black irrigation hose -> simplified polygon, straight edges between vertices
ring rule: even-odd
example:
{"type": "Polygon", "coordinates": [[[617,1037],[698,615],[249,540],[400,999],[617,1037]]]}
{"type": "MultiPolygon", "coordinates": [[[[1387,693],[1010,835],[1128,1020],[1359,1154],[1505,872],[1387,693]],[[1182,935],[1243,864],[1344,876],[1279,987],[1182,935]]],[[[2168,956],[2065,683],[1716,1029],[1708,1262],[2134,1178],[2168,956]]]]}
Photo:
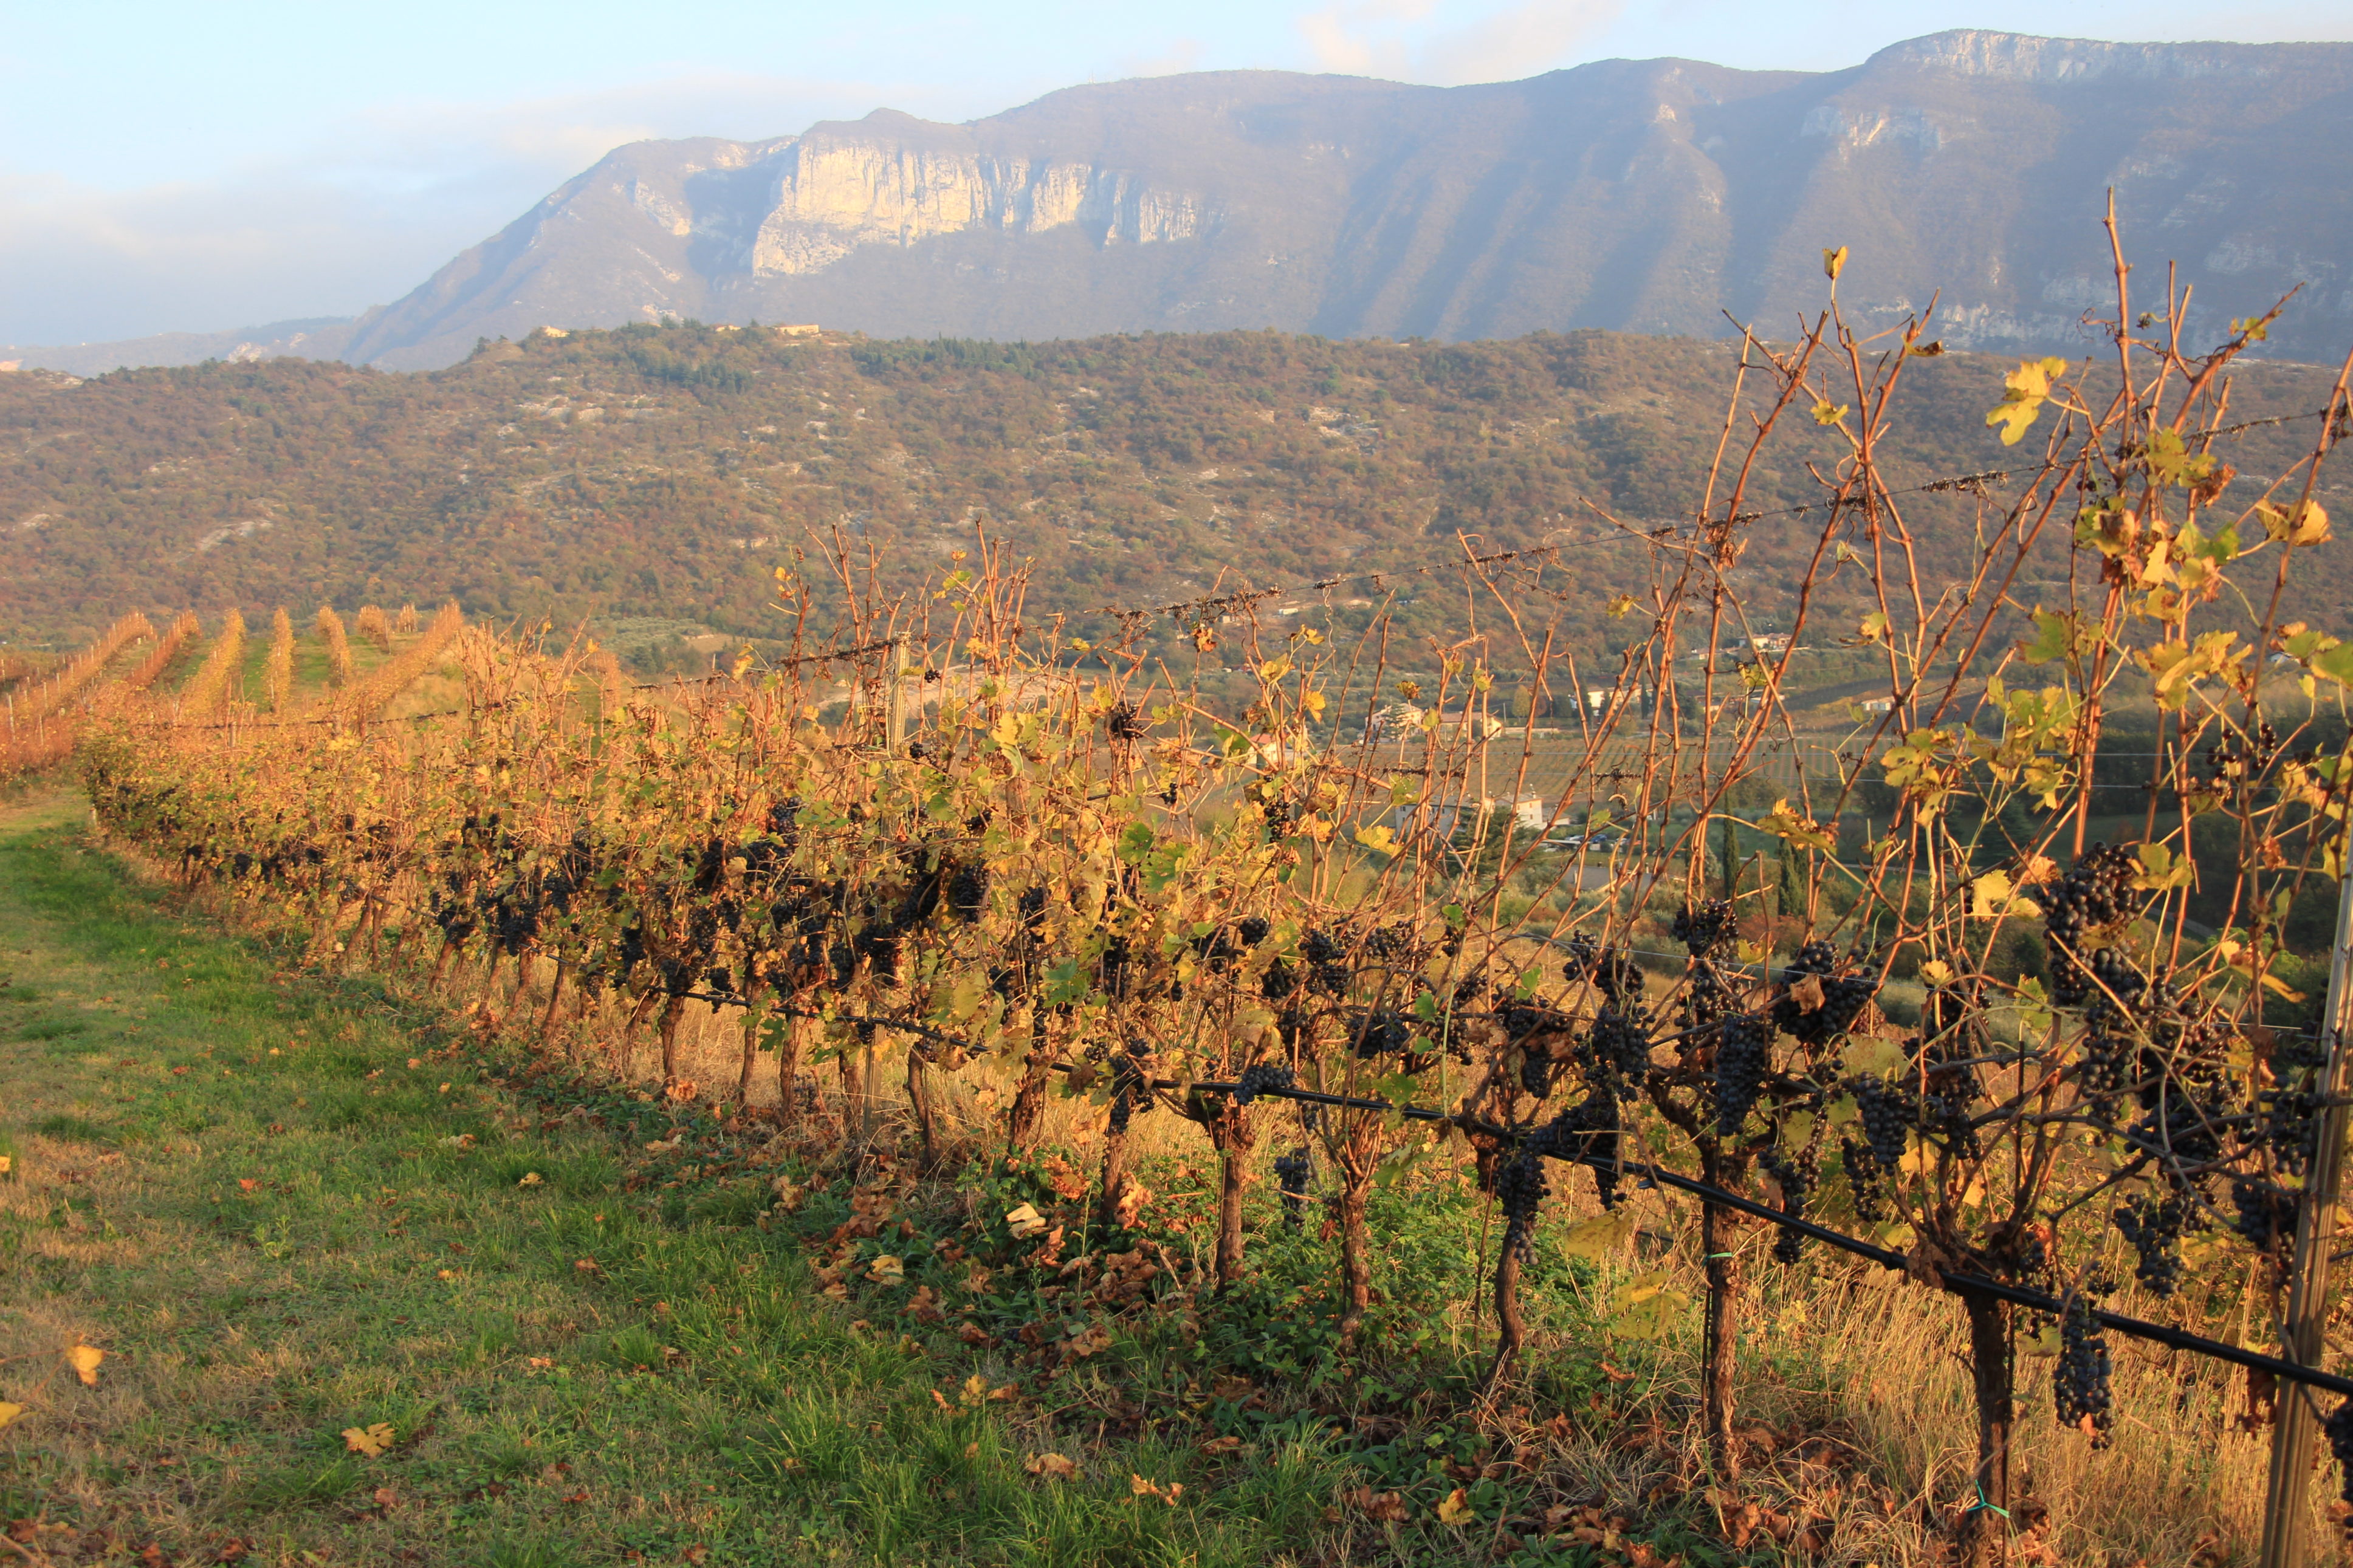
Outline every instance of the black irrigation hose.
{"type": "MultiPolygon", "coordinates": [[[[1636,1175],[1759,1218],[1899,1272],[1912,1273],[1910,1260],[1904,1255],[1785,1213],[1712,1184],[1662,1170],[1655,1165],[1588,1156],[1553,1154],[1554,1158],[1625,1175],[1636,1175]]],[[[2104,1328],[2353,1399],[2353,1380],[2134,1317],[2095,1309],[2092,1316],[2104,1328]]],[[[1471,1117],[1378,1100],[1284,1088],[1255,1089],[1255,1095],[1340,1108],[1399,1112],[1406,1120],[1447,1123],[1516,1143],[1523,1136],[1471,1117]]],[[[1938,1272],[1934,1283],[1955,1294],[1988,1296],[2052,1316],[2064,1315],[2068,1303],[2044,1293],[1968,1274],[1938,1272]]],[[[1154,1089],[1188,1088],[1203,1092],[1233,1094],[1240,1089],[1235,1083],[1152,1080],[1154,1089]]]]}

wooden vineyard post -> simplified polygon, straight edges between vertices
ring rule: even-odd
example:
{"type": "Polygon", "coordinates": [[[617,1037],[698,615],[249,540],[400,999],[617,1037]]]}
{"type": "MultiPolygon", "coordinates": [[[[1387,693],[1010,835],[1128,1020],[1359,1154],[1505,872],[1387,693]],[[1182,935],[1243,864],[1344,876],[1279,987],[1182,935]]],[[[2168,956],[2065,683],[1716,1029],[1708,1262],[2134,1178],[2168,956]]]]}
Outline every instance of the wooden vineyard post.
{"type": "MultiPolygon", "coordinates": [[[[2326,1060],[2319,1133],[2303,1203],[2298,1205],[2282,1356],[2310,1369],[2323,1361],[2330,1251],[2334,1241],[2348,1126],[2348,1054],[2345,1047],[2348,1002],[2348,948],[2353,946],[2353,874],[2340,883],[2340,896],[2324,1017],[2326,1060]]],[[[2309,1499],[2317,1424],[2311,1390],[2293,1385],[2281,1393],[2272,1449],[2260,1568],[2295,1568],[2306,1560],[2309,1499]]]]}

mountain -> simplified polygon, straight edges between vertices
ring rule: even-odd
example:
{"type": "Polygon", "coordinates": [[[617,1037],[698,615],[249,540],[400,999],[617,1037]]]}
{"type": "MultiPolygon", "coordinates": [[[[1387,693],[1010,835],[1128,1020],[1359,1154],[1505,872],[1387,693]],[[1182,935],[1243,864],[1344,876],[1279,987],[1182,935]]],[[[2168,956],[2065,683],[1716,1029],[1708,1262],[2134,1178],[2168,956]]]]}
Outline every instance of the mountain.
{"type": "MultiPolygon", "coordinates": [[[[451,364],[485,337],[666,319],[809,322],[876,335],[1033,340],[1110,332],[1270,327],[1329,335],[1481,339],[1578,328],[1722,336],[1727,313],[1777,331],[1822,302],[1821,249],[1852,247],[1841,299],[1852,315],[1889,322],[1938,297],[1945,340],[1986,350],[2080,350],[2082,312],[2113,301],[2108,247],[2099,223],[2112,189],[2146,301],[2168,260],[2196,287],[2189,331],[2209,338],[2302,282],[2305,295],[2272,343],[2279,354],[2334,361],[2353,331],[2353,45],[2119,44],[1957,30],[1893,46],[1855,68],[1826,73],[1746,71],[1686,60],[1606,61],[1508,83],[1444,89],[1274,71],[1202,73],[1078,87],[963,126],[885,110],[767,142],[662,141],[621,147],[400,300],[287,349],[405,369],[451,364]]],[[[84,368],[52,351],[8,351],[28,363],[84,368]]],[[[94,344],[127,362],[142,350],[94,344]]]]}
{"type": "MultiPolygon", "coordinates": [[[[797,552],[870,552],[883,587],[907,587],[985,533],[1034,570],[1025,615],[1079,616],[1071,630],[1097,641],[1112,628],[1093,609],[1430,564],[1480,548],[1572,547],[1556,589],[1564,647],[1589,668],[1624,639],[1609,595],[1648,590],[1647,529],[1690,519],[1698,505],[1739,357],[1736,342],[1582,331],[1460,344],[1338,340],[1261,331],[1113,336],[1022,345],[643,323],[612,331],[536,331],[426,375],[292,359],[135,371],[80,381],[44,372],[0,376],[0,640],[72,641],[132,606],[156,618],[237,605],[258,626],[276,605],[459,601],[476,617],[616,624],[652,616],[749,637],[785,636],[771,573],[797,552]]],[[[2037,445],[2004,447],[1985,420],[2016,360],[1950,353],[1908,365],[1899,415],[1875,453],[1897,486],[2031,465],[2037,445]]],[[[1802,417],[1781,421],[1743,497],[1757,520],[1733,572],[1754,616],[1787,615],[1820,521],[1779,510],[1820,500],[1813,477],[1847,453],[1840,434],[1802,417]]],[[[2316,438],[2335,372],[2274,363],[2241,367],[2232,382],[2231,419],[2258,422],[2215,448],[2247,479],[2283,472],[2316,438]]],[[[1903,512],[1932,581],[1965,576],[1978,512],[1971,489],[1907,496],[1903,512]]],[[[2353,553],[2300,554],[2287,613],[2353,633],[2353,553]]],[[[1401,595],[1406,638],[1441,629],[1461,605],[1406,576],[1275,602],[1361,607],[1375,593],[1401,595]]],[[[1852,627],[1870,608],[1867,579],[1847,570],[1821,586],[1815,608],[1831,626],[1852,627]]],[[[2014,584],[2025,604],[2065,593],[2063,564],[2014,584]]],[[[2340,518],[2353,503],[2331,467],[2317,499],[2340,518]]],[[[1157,639],[1184,632],[1164,616],[1145,622],[1157,639]]]]}

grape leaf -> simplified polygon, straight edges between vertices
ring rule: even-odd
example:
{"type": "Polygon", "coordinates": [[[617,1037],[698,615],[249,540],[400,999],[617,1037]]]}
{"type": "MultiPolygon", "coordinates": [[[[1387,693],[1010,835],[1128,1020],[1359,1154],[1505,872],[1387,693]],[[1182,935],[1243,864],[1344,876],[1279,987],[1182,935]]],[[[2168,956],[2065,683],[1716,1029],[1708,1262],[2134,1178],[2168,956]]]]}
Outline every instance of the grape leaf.
{"type": "Polygon", "coordinates": [[[389,1423],[376,1423],[364,1427],[356,1426],[344,1429],[341,1434],[346,1445],[347,1451],[371,1458],[380,1457],[392,1447],[396,1439],[395,1429],[389,1423]]]}

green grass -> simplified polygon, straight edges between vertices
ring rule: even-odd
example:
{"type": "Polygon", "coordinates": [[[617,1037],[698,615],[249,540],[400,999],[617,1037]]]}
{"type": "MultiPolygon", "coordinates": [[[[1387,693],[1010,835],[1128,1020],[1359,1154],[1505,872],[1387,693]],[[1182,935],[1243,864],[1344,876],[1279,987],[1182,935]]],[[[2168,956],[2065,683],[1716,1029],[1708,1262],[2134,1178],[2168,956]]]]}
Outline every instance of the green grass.
{"type": "Polygon", "coordinates": [[[1266,1444],[1251,1465],[1215,1474],[1183,1431],[1081,1446],[1086,1415],[1016,1400],[967,1407],[955,1394],[973,1368],[1017,1380],[956,1344],[866,1326],[823,1295],[786,1232],[711,1219],[670,1222],[621,1190],[617,1144],[606,1133],[538,1121],[481,1076],[468,1054],[373,988],[280,974],[266,950],[177,917],[164,894],[80,839],[79,803],[53,797],[0,815],[0,1399],[25,1408],[0,1434],[0,1513],[58,1561],[132,1561],[151,1542],[171,1562],[248,1562],[508,1565],[636,1561],[737,1563],[1259,1564],[1304,1559],[1341,1471],[1314,1443],[1266,1444]],[[1085,1456],[1082,1480],[1041,1480],[1023,1462],[1045,1447],[1085,1456]],[[94,1387],[80,1384],[62,1358],[78,1342],[106,1351],[94,1387]],[[385,1424],[395,1442],[380,1458],[351,1452],[342,1433],[385,1424]],[[1180,1506],[1133,1492],[1130,1472],[1187,1485],[1180,1506]]]}

